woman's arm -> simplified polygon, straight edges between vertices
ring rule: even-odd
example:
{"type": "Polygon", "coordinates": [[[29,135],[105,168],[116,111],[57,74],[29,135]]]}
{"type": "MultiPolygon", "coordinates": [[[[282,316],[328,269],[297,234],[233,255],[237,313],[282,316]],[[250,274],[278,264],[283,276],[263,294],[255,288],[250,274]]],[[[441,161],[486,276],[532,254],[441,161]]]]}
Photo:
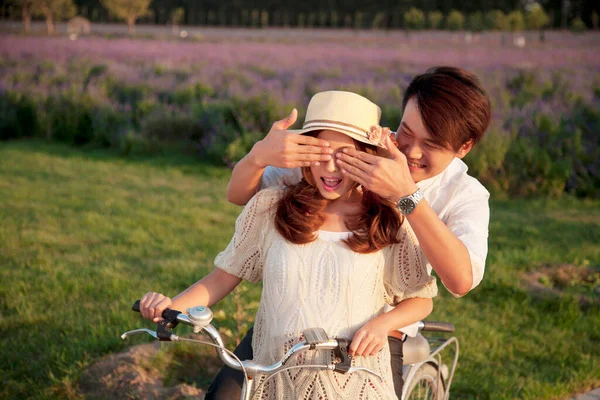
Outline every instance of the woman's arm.
{"type": "Polygon", "coordinates": [[[297,112],[295,108],[288,117],[273,124],[271,129],[265,138],[255,144],[249,153],[237,163],[233,170],[227,189],[227,200],[238,205],[245,205],[261,187],[261,180],[266,167],[270,165],[279,168],[294,168],[311,165],[311,162],[328,161],[332,158],[328,142],[309,136],[295,134],[285,131],[296,122],[297,112]]]}
{"type": "Polygon", "coordinates": [[[352,356],[370,356],[374,355],[382,349],[387,341],[388,332],[396,330],[422,320],[432,313],[433,307],[433,300],[430,298],[411,298],[402,301],[391,311],[380,315],[370,321],[361,328],[353,337],[349,352],[352,356]]]}
{"type": "Polygon", "coordinates": [[[241,279],[216,267],[211,273],[194,284],[171,300],[170,298],[158,293],[150,292],[143,296],[140,302],[140,310],[143,316],[152,321],[157,322],[161,317],[163,311],[167,308],[179,310],[184,312],[188,308],[200,305],[210,307],[222,299],[237,287],[241,281],[241,279]]]}

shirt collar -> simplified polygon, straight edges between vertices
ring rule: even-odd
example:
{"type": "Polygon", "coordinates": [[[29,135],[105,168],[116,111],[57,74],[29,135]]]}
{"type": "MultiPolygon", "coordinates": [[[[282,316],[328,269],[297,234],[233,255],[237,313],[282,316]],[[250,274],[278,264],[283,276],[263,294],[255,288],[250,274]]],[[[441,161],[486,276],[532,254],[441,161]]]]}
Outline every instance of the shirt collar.
{"type": "Polygon", "coordinates": [[[430,178],[425,179],[417,183],[417,187],[424,191],[432,189],[436,186],[440,186],[467,172],[468,168],[466,164],[459,158],[454,158],[451,162],[446,169],[445,169],[440,173],[430,178]]]}

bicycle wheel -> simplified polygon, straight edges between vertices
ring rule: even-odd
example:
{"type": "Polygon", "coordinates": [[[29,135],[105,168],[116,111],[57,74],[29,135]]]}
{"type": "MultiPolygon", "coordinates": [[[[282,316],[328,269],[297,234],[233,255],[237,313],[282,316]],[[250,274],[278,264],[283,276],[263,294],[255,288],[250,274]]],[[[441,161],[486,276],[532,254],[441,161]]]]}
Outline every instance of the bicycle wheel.
{"type": "Polygon", "coordinates": [[[437,380],[438,376],[438,370],[436,366],[429,363],[425,363],[417,370],[415,375],[411,381],[410,381],[406,396],[406,400],[442,400],[444,393],[444,386],[443,382],[439,385],[437,380]]]}

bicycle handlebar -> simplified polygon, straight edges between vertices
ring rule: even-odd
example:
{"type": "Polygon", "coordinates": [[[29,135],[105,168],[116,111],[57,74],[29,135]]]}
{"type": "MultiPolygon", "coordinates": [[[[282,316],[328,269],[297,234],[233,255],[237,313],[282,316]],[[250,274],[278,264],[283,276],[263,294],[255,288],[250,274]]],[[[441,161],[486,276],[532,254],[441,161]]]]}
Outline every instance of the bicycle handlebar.
{"type": "MultiPolygon", "coordinates": [[[[284,368],[285,363],[292,357],[301,352],[308,350],[333,350],[340,362],[324,366],[326,368],[337,372],[346,373],[364,369],[351,366],[351,356],[347,355],[351,341],[344,339],[329,339],[324,330],[316,328],[309,329],[304,331],[305,341],[298,343],[288,350],[281,360],[272,365],[267,366],[259,365],[250,360],[239,362],[226,351],[222,338],[216,328],[210,324],[213,316],[211,310],[207,307],[198,306],[187,310],[188,316],[177,310],[165,309],[161,315],[163,320],[157,323],[157,330],[156,334],[148,329],[139,329],[125,333],[120,337],[124,339],[131,335],[147,333],[162,341],[176,341],[181,339],[170,331],[180,322],[194,327],[194,333],[205,331],[216,346],[221,360],[228,366],[237,370],[245,370],[247,375],[252,376],[259,374],[271,375],[284,368]]],[[[140,313],[140,299],[131,306],[133,311],[140,313]]]]}

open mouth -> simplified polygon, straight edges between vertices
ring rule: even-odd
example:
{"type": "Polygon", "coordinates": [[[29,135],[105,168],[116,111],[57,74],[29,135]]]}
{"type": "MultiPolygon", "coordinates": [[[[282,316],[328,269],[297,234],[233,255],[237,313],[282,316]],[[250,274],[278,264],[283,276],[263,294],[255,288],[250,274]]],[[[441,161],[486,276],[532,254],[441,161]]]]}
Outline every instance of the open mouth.
{"type": "Polygon", "coordinates": [[[340,187],[342,183],[342,178],[325,177],[321,177],[321,181],[323,182],[323,186],[325,190],[330,191],[334,191],[340,187]]]}

